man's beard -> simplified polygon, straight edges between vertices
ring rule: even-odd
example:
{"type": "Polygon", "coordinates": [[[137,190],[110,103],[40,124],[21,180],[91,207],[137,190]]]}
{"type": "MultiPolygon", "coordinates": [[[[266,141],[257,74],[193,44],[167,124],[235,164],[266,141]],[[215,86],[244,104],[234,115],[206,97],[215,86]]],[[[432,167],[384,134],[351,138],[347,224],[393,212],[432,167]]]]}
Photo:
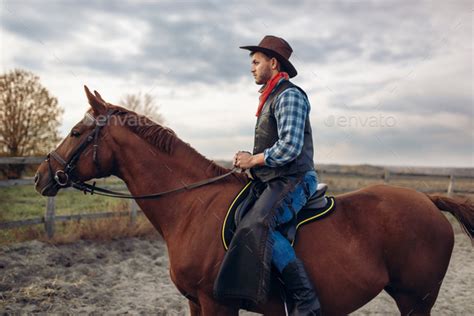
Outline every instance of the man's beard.
{"type": "Polygon", "coordinates": [[[260,76],[260,80],[258,76],[255,77],[255,80],[256,84],[260,85],[264,85],[265,84],[270,80],[272,76],[271,77],[271,72],[267,72],[263,74],[260,76]]]}

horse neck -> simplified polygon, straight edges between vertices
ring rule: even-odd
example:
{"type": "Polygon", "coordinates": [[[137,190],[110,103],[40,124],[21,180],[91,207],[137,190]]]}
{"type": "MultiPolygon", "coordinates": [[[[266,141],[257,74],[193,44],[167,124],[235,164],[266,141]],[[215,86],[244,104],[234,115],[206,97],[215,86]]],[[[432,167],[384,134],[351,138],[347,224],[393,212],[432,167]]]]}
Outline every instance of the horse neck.
{"type": "MultiPolygon", "coordinates": [[[[228,170],[218,166],[201,155],[188,145],[177,138],[172,154],[166,154],[144,140],[133,134],[130,141],[125,144],[118,142],[115,155],[117,160],[117,169],[114,173],[126,183],[129,190],[133,195],[140,195],[161,192],[177,188],[222,174],[228,170]]],[[[186,226],[185,220],[199,219],[199,214],[208,204],[208,200],[215,197],[221,187],[209,185],[199,191],[199,197],[192,191],[167,195],[154,200],[137,200],[137,203],[151,222],[160,233],[165,240],[178,233],[182,225],[186,226]],[[197,198],[200,203],[196,203],[197,198]]],[[[242,183],[241,177],[231,177],[223,182],[235,182],[236,186],[242,183]]]]}

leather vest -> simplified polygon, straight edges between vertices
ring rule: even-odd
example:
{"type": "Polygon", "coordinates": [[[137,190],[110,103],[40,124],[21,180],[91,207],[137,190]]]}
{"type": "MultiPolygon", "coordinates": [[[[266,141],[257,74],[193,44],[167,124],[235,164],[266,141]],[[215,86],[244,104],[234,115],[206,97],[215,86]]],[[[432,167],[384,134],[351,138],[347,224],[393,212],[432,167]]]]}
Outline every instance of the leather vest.
{"type": "MultiPolygon", "coordinates": [[[[264,105],[261,113],[256,122],[254,143],[253,154],[261,153],[266,149],[271,147],[279,140],[278,136],[277,121],[275,115],[275,109],[277,97],[285,90],[289,88],[296,88],[307,97],[303,90],[286,79],[277,85],[267,99],[264,105]]],[[[300,154],[293,160],[285,165],[276,167],[260,166],[256,166],[250,169],[253,176],[265,182],[278,177],[290,175],[296,175],[304,173],[310,170],[314,170],[313,153],[313,143],[311,126],[308,113],[305,123],[304,132],[304,143],[300,154]]]]}

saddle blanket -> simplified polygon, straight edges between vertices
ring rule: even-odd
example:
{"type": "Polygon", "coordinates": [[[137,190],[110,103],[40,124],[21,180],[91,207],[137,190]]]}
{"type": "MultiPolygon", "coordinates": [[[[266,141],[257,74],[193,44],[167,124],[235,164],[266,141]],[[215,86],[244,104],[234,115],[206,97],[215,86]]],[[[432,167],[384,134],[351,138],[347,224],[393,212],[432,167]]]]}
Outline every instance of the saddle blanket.
{"type": "MultiPolygon", "coordinates": [[[[227,251],[237,226],[241,219],[251,207],[257,198],[254,192],[258,191],[258,187],[261,183],[254,181],[249,181],[243,188],[234,199],[229,208],[225,217],[221,233],[221,237],[225,250],[227,251]]],[[[305,207],[298,212],[297,217],[297,223],[295,233],[303,225],[323,218],[330,214],[335,208],[335,198],[331,196],[323,196],[328,186],[324,185],[322,189],[318,190],[309,200],[305,207]]],[[[293,239],[292,245],[293,247],[294,240],[293,239]]]]}

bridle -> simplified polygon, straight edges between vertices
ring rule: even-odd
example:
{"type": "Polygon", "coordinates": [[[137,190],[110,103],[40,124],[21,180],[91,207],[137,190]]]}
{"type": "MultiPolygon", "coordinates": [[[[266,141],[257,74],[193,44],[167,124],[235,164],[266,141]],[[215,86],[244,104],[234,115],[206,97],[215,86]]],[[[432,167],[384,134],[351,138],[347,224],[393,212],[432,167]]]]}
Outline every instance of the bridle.
{"type": "Polygon", "coordinates": [[[95,126],[94,128],[75,149],[67,161],[60,156],[55,150],[51,151],[47,156],[48,167],[50,175],[57,185],[64,187],[68,186],[69,182],[76,183],[73,181],[75,168],[81,154],[82,154],[89,144],[93,143],[92,147],[93,149],[93,162],[99,173],[101,172],[100,164],[98,160],[98,140],[101,129],[106,125],[110,117],[117,111],[113,110],[109,110],[106,115],[104,121],[100,122],[93,117],[90,113],[86,113],[86,117],[93,122],[95,126]],[[63,167],[63,169],[58,169],[53,175],[51,163],[51,157],[63,167]],[[60,180],[62,176],[65,180],[60,180]]]}
{"type": "Polygon", "coordinates": [[[100,174],[101,170],[100,163],[98,159],[98,144],[100,132],[107,123],[112,115],[119,111],[111,108],[107,113],[104,120],[99,121],[89,113],[86,113],[86,117],[94,123],[94,128],[74,150],[67,161],[60,156],[55,150],[51,151],[47,156],[46,160],[48,164],[50,178],[50,182],[57,184],[61,188],[67,187],[71,184],[72,187],[81,191],[85,194],[89,193],[112,197],[128,199],[155,199],[168,194],[181,192],[203,186],[217,181],[224,178],[237,171],[239,169],[235,168],[224,174],[174,189],[158,193],[152,194],[135,196],[98,187],[96,187],[94,181],[92,185],[81,181],[75,181],[75,173],[76,165],[81,155],[88,146],[92,143],[93,152],[92,159],[97,170],[100,174]],[[63,168],[56,171],[53,177],[53,170],[51,164],[51,158],[60,164],[63,168]]]}

